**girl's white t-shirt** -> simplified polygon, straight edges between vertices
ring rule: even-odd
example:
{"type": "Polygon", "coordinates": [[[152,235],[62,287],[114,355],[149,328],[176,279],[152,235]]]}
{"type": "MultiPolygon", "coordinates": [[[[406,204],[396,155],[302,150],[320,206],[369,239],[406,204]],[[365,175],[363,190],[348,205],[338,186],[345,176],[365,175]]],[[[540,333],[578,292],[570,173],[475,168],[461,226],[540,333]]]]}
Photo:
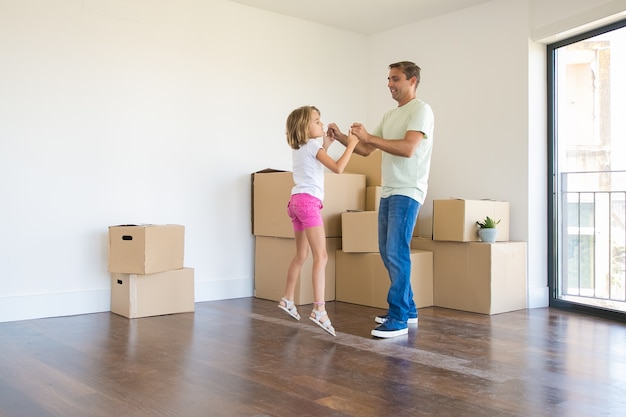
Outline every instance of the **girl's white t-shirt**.
{"type": "Polygon", "coordinates": [[[324,197],[324,166],[317,160],[316,156],[322,146],[317,139],[309,139],[307,143],[298,149],[292,151],[293,177],[295,185],[291,190],[291,194],[307,193],[323,201],[324,197]]]}

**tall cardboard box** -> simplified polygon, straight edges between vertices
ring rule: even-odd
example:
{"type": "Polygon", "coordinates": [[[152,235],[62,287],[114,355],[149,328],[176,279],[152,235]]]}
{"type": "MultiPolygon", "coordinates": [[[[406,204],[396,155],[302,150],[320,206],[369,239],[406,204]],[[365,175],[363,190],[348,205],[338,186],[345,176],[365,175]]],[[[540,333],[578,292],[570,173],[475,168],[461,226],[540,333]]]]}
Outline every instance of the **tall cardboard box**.
{"type": "MultiPolygon", "coordinates": [[[[255,285],[254,296],[259,298],[278,301],[283,297],[285,289],[288,268],[295,253],[295,238],[284,238],[257,236],[255,240],[255,285]]],[[[296,305],[310,304],[314,302],[312,283],[312,267],[313,261],[312,256],[309,252],[309,256],[303,266],[296,288],[294,300],[296,305]]],[[[327,238],[326,242],[328,257],[325,274],[325,301],[335,301],[335,252],[341,248],[341,238],[327,238]]]]}
{"type": "Polygon", "coordinates": [[[462,242],[479,241],[477,221],[481,221],[487,216],[500,221],[497,227],[498,233],[496,241],[509,241],[509,202],[485,200],[445,199],[445,200],[433,200],[433,240],[442,241],[453,241],[462,242]]]}
{"type": "MultiPolygon", "coordinates": [[[[379,253],[349,253],[339,250],[336,255],[336,300],[356,304],[388,309],[387,296],[390,285],[390,280],[379,253]]],[[[414,295],[414,301],[418,308],[433,306],[433,256],[432,252],[420,250],[411,250],[411,257],[412,266],[411,273],[411,283],[414,295]]]]}
{"type": "MultiPolygon", "coordinates": [[[[278,171],[269,169],[261,171],[252,174],[252,233],[256,236],[294,238],[292,223],[287,213],[287,205],[294,185],[291,171],[278,171]]],[[[325,197],[321,214],[324,221],[326,237],[341,237],[341,213],[350,210],[363,210],[365,203],[365,175],[357,174],[344,174],[325,173],[325,197]]]]}
{"type": "Polygon", "coordinates": [[[114,273],[141,274],[150,274],[170,270],[183,268],[184,258],[184,226],[171,224],[165,225],[122,225],[109,227],[109,246],[108,271],[114,273]]]}
{"type": "Polygon", "coordinates": [[[376,150],[366,157],[356,154],[356,153],[352,155],[345,169],[345,172],[350,173],[362,174],[366,176],[366,187],[374,186],[378,186],[382,185],[382,173],[381,169],[382,163],[382,151],[376,150]]]}
{"type": "Polygon", "coordinates": [[[261,171],[256,172],[251,175],[252,205],[252,211],[251,215],[252,225],[252,234],[258,236],[289,237],[294,237],[292,225],[287,213],[287,207],[294,184],[293,179],[293,175],[291,171],[281,171],[270,169],[266,169],[261,171]]]}
{"type": "Polygon", "coordinates": [[[366,194],[365,211],[378,211],[379,209],[382,192],[382,186],[367,186],[366,189],[366,194]]]}
{"type": "Polygon", "coordinates": [[[129,318],[135,318],[189,312],[193,312],[195,308],[194,299],[194,268],[184,268],[144,275],[139,274],[111,273],[111,312],[129,318]]]}
{"type": "Polygon", "coordinates": [[[493,243],[436,241],[424,238],[414,238],[411,243],[412,248],[433,251],[433,261],[434,305],[454,309],[485,314],[497,314],[526,308],[527,289],[526,242],[499,242],[493,243]]]}

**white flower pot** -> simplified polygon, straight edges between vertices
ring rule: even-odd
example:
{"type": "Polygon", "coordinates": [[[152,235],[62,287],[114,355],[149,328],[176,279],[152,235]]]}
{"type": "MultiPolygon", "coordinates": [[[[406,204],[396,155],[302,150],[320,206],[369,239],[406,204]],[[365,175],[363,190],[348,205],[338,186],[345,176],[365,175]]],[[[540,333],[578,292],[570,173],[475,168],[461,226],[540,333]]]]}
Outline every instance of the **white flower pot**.
{"type": "Polygon", "coordinates": [[[488,243],[493,243],[496,241],[497,235],[497,229],[495,228],[482,228],[478,230],[479,238],[480,236],[481,241],[488,243]]]}

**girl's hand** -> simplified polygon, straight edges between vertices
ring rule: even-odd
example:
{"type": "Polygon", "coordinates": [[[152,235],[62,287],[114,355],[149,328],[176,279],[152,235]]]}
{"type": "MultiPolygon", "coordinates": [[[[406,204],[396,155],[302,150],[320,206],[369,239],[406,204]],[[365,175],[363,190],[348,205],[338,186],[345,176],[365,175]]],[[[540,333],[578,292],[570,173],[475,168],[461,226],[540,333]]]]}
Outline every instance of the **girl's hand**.
{"type": "Polygon", "coordinates": [[[356,136],[358,137],[358,139],[364,142],[368,142],[369,134],[363,125],[359,123],[354,123],[351,127],[350,132],[356,136]]]}
{"type": "Polygon", "coordinates": [[[354,134],[353,133],[351,129],[348,131],[347,140],[347,145],[350,146],[350,145],[355,146],[359,142],[359,138],[354,134]]]}

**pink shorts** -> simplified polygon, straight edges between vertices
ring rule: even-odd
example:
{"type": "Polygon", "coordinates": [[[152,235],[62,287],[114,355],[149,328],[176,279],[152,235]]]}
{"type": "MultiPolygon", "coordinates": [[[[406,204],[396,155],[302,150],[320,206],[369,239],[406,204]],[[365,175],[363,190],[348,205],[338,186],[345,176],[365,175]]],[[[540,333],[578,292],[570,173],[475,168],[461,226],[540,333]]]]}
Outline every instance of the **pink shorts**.
{"type": "Polygon", "coordinates": [[[305,193],[301,193],[292,195],[288,204],[287,213],[292,220],[294,231],[299,232],[312,227],[323,225],[323,220],[321,214],[321,210],[323,207],[322,201],[317,198],[305,193]]]}

